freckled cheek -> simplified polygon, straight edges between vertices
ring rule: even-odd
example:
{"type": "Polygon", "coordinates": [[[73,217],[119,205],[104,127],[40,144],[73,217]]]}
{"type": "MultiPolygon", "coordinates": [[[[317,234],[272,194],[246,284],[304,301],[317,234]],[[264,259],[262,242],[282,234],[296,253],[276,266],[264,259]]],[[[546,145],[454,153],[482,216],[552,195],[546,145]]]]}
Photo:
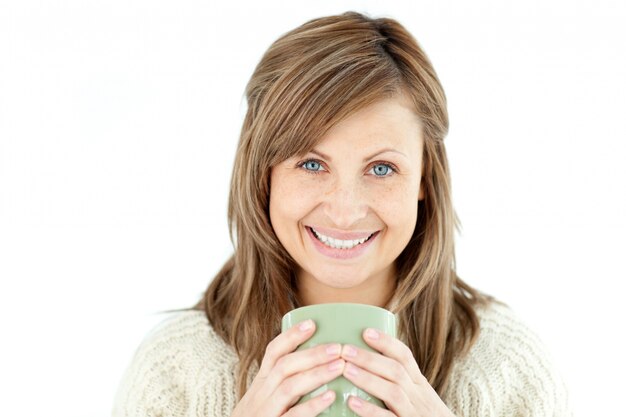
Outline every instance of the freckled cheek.
{"type": "Polygon", "coordinates": [[[417,194],[407,187],[401,187],[397,188],[391,188],[380,192],[374,195],[372,199],[372,207],[382,220],[391,228],[397,228],[406,229],[408,223],[413,224],[416,220],[418,203],[417,194]]]}
{"type": "Polygon", "coordinates": [[[312,187],[306,187],[298,181],[290,181],[286,179],[276,184],[276,188],[272,187],[270,198],[271,200],[271,207],[276,213],[280,213],[281,217],[298,221],[308,213],[315,204],[315,200],[319,198],[319,193],[312,187]]]}

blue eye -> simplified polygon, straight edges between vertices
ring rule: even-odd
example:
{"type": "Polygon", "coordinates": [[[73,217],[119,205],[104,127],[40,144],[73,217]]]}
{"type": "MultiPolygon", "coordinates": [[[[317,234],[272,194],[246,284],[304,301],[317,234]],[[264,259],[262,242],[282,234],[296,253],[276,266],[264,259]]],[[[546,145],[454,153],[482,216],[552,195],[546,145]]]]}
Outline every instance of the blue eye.
{"type": "Polygon", "coordinates": [[[393,169],[389,165],[383,164],[378,164],[373,167],[374,173],[378,176],[387,176],[386,174],[393,169]]]}
{"type": "Polygon", "coordinates": [[[302,164],[305,168],[306,170],[311,171],[319,171],[319,169],[321,166],[321,165],[318,161],[314,160],[307,160],[302,164]]]}
{"type": "MultiPolygon", "coordinates": [[[[374,177],[377,178],[382,179],[390,177],[396,173],[397,169],[389,163],[377,163],[370,169],[370,173],[373,169],[374,173],[374,177]]],[[[298,163],[297,167],[304,169],[306,173],[311,174],[319,174],[325,171],[320,161],[314,159],[310,159],[298,163]]]]}

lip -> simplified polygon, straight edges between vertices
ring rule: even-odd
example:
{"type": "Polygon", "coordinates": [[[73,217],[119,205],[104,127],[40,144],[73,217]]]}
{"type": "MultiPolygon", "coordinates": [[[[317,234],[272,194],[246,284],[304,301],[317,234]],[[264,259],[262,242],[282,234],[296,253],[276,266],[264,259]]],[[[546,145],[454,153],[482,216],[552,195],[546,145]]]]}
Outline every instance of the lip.
{"type": "Polygon", "coordinates": [[[363,254],[371,245],[378,235],[379,231],[375,232],[372,237],[362,244],[360,244],[350,249],[338,249],[327,246],[317,239],[309,226],[304,226],[315,248],[322,254],[331,258],[338,259],[349,259],[357,257],[363,254]]]}
{"type": "Polygon", "coordinates": [[[305,226],[305,227],[314,229],[318,232],[326,236],[334,239],[347,240],[356,240],[368,237],[378,231],[371,231],[349,232],[343,232],[316,226],[305,226]]]}

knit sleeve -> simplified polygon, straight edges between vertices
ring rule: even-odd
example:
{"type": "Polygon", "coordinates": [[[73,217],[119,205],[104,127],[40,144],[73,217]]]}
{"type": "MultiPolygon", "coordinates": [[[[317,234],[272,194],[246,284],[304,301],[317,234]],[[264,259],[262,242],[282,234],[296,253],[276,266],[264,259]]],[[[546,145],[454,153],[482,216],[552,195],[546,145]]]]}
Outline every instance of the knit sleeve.
{"type": "Polygon", "coordinates": [[[237,402],[235,392],[236,386],[237,356],[225,343],[220,340],[210,327],[202,313],[189,312],[169,318],[157,325],[144,339],[136,350],[122,377],[113,401],[112,417],[229,417],[237,402]]]}
{"type": "Polygon", "coordinates": [[[444,400],[457,417],[572,417],[572,412],[568,390],[560,373],[556,367],[548,349],[535,333],[524,324],[508,306],[495,305],[479,314],[481,321],[481,334],[467,356],[456,363],[451,376],[451,385],[444,400]]]}

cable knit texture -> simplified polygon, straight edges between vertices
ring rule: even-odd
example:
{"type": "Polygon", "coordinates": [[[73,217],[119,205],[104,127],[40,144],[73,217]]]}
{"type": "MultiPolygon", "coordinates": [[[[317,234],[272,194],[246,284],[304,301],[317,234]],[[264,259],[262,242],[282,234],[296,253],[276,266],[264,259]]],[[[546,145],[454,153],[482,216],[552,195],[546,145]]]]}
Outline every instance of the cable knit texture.
{"type": "MultiPolygon", "coordinates": [[[[158,324],[144,339],[136,351],[122,378],[115,397],[112,413],[114,417],[229,417],[237,402],[236,395],[238,358],[233,348],[216,335],[203,312],[197,311],[176,312],[158,324]]],[[[477,310],[481,325],[480,336],[467,355],[456,362],[452,370],[450,388],[442,399],[457,417],[572,417],[567,389],[544,344],[516,315],[509,307],[497,304],[477,310]]],[[[247,381],[249,387],[258,370],[258,365],[254,364],[247,381]]]]}

